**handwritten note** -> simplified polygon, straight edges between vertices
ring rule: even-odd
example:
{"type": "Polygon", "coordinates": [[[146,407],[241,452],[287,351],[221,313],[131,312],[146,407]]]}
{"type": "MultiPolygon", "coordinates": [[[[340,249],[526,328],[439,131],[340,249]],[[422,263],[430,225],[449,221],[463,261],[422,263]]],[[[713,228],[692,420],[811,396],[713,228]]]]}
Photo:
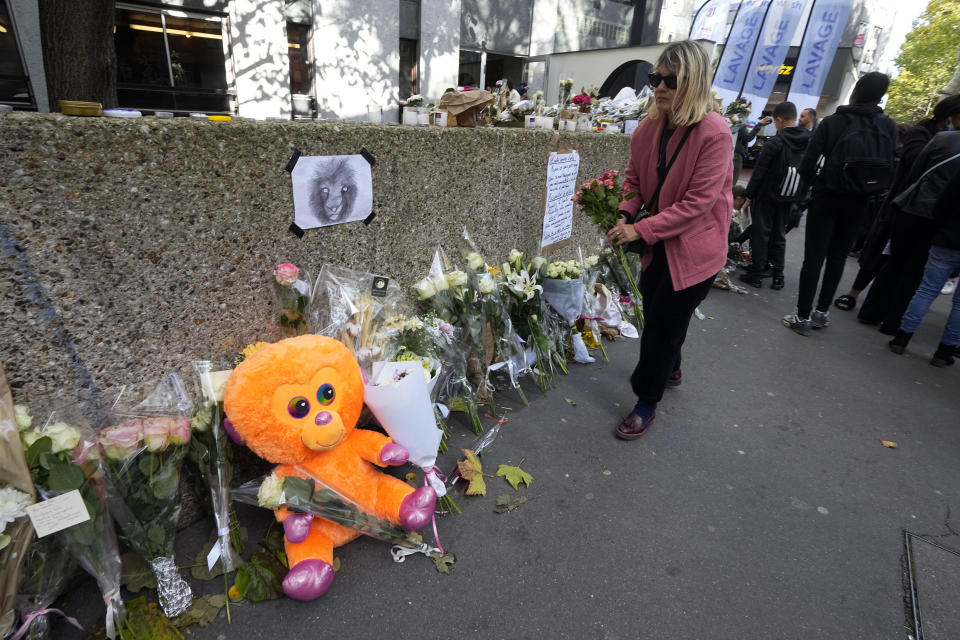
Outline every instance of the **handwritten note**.
{"type": "Polygon", "coordinates": [[[34,504],[26,508],[27,513],[34,527],[39,538],[87,521],[91,518],[83,500],[78,490],[73,490],[61,495],[34,504]]]}
{"type": "Polygon", "coordinates": [[[545,247],[562,241],[570,237],[572,232],[573,212],[573,204],[571,198],[575,192],[579,167],[579,155],[575,152],[564,154],[554,152],[549,156],[547,171],[547,190],[541,247],[545,247]]]}

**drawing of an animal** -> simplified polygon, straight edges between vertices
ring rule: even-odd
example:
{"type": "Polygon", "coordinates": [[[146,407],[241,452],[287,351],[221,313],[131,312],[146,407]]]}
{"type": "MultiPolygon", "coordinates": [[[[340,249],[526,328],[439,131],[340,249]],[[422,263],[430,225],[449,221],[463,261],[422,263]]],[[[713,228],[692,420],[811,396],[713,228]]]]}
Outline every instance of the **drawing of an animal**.
{"type": "Polygon", "coordinates": [[[350,220],[357,197],[358,190],[357,177],[348,159],[342,159],[330,164],[318,164],[311,181],[310,196],[310,207],[316,214],[323,225],[331,224],[350,220]]]}

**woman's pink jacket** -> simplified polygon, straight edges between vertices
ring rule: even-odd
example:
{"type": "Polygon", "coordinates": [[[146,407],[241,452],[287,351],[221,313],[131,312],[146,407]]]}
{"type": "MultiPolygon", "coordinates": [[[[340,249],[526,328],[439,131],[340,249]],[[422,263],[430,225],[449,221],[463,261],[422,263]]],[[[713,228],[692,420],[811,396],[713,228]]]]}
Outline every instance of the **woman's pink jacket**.
{"type": "MultiPolygon", "coordinates": [[[[732,163],[733,147],[730,129],[718,113],[711,112],[693,129],[667,176],[659,197],[659,213],[637,222],[634,226],[648,245],[663,241],[674,290],[678,291],[703,281],[714,275],[725,265],[732,208],[732,163]]],[[[659,142],[666,118],[648,119],[642,121],[632,136],[630,158],[625,174],[626,190],[637,191],[637,196],[620,202],[619,208],[634,214],[646,198],[652,197],[657,185],[657,167],[659,142]]],[[[668,163],[688,128],[679,126],[668,141],[666,159],[668,163]]],[[[652,259],[652,251],[646,251],[641,265],[646,268],[652,259]]]]}

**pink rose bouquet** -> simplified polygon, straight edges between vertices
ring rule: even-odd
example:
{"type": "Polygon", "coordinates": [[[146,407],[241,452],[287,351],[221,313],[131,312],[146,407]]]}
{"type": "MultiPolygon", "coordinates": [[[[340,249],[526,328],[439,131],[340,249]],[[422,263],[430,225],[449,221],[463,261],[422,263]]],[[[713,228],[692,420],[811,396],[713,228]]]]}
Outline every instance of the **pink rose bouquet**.
{"type": "Polygon", "coordinates": [[[151,566],[157,578],[160,604],[168,617],[174,617],[184,612],[192,601],[192,590],[179,574],[174,558],[174,541],[181,502],[179,494],[180,472],[191,438],[190,416],[193,406],[177,374],[170,374],[144,401],[134,407],[114,410],[113,425],[102,429],[98,437],[107,484],[110,508],[127,541],[151,566]]]}

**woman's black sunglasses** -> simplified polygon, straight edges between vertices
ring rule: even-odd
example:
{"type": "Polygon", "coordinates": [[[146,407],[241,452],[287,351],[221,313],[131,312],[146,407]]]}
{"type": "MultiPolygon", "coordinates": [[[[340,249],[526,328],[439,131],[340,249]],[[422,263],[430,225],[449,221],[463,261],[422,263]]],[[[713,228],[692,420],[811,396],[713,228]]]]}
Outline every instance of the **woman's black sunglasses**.
{"type": "Polygon", "coordinates": [[[674,91],[677,87],[677,75],[667,75],[665,76],[655,72],[653,72],[648,74],[648,80],[651,88],[655,88],[659,85],[661,81],[665,82],[667,88],[674,91]]]}

